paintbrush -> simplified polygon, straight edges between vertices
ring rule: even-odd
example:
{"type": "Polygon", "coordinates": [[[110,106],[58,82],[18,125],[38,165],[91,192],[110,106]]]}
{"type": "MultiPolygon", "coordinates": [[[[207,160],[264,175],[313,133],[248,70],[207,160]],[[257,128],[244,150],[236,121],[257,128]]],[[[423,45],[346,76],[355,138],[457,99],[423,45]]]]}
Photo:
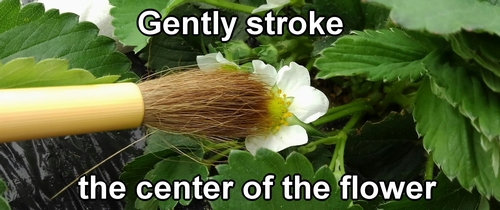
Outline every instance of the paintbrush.
{"type": "Polygon", "coordinates": [[[137,83],[122,83],[87,85],[8,89],[0,90],[0,142],[8,142],[101,132],[122,130],[136,128],[142,125],[173,133],[198,135],[231,138],[243,137],[261,132],[269,126],[269,114],[267,105],[271,98],[268,86],[252,74],[240,71],[212,71],[188,70],[137,83]]]}

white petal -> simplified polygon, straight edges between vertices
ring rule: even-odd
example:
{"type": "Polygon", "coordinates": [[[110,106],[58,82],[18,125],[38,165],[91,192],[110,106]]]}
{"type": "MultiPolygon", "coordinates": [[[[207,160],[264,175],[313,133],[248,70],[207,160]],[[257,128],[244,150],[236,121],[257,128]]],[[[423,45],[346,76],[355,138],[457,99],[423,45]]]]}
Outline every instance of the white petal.
{"type": "Polygon", "coordinates": [[[329,101],[326,95],[321,91],[313,87],[309,86],[302,86],[295,92],[293,101],[292,102],[288,109],[292,113],[299,119],[305,123],[309,123],[314,121],[325,114],[329,107],[329,101]]]}
{"type": "Polygon", "coordinates": [[[291,61],[290,66],[283,66],[278,72],[277,84],[280,89],[288,96],[294,97],[296,92],[300,87],[305,86],[310,86],[310,78],[309,71],[304,67],[295,63],[291,61]]]}
{"type": "Polygon", "coordinates": [[[291,126],[282,126],[280,130],[274,135],[262,136],[251,136],[247,137],[245,141],[246,149],[251,153],[255,155],[256,151],[260,148],[266,148],[271,150],[277,152],[292,146],[296,146],[306,144],[308,141],[308,136],[304,128],[298,125],[293,125],[291,126]]]}
{"type": "Polygon", "coordinates": [[[198,56],[197,57],[197,63],[200,70],[205,71],[210,71],[214,70],[219,69],[224,65],[230,65],[239,68],[237,64],[226,59],[223,56],[220,52],[216,53],[212,53],[204,55],[198,56]]]}
{"type": "Polygon", "coordinates": [[[253,60],[252,63],[254,71],[253,73],[260,77],[265,83],[272,87],[273,86],[275,85],[277,76],[277,72],[273,65],[269,65],[271,64],[266,64],[262,61],[258,60],[253,60]]]}
{"type": "Polygon", "coordinates": [[[229,61],[230,60],[225,59],[223,55],[219,52],[218,52],[215,57],[217,61],[218,62],[224,64],[233,63],[229,61]]]}
{"type": "Polygon", "coordinates": [[[220,65],[216,58],[217,54],[218,53],[216,53],[205,54],[207,55],[198,56],[196,57],[197,63],[200,70],[205,71],[216,69],[216,67],[220,65]]]}

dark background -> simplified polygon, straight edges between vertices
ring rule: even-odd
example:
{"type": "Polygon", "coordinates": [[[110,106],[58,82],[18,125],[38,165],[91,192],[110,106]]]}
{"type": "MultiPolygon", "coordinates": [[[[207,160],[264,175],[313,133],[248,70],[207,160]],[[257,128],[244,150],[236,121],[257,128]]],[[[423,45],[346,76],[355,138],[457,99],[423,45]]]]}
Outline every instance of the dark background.
{"type": "MultiPolygon", "coordinates": [[[[97,133],[93,134],[52,138],[0,144],[0,177],[7,183],[8,190],[4,195],[13,209],[39,210],[44,209],[72,209],[77,210],[104,209],[123,209],[125,202],[112,200],[101,201],[97,200],[82,200],[79,196],[79,189],[76,183],[71,187],[52,201],[48,199],[80,175],[115,152],[126,146],[137,139],[142,138],[143,132],[139,129],[115,132],[97,133]]],[[[97,179],[108,183],[118,180],[122,167],[136,156],[141,155],[144,141],[140,141],[139,143],[121,153],[90,173],[96,175],[97,179]]]]}

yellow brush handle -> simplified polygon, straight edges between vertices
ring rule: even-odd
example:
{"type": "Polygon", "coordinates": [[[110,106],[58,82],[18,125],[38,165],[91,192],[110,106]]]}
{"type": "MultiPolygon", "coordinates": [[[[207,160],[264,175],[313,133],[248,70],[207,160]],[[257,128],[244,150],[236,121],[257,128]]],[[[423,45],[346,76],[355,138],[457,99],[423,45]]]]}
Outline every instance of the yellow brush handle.
{"type": "Polygon", "coordinates": [[[10,89],[0,89],[0,143],[25,140],[71,135],[136,128],[142,124],[144,113],[144,105],[140,89],[133,83],[113,83],[115,84],[69,86],[10,89]]]}

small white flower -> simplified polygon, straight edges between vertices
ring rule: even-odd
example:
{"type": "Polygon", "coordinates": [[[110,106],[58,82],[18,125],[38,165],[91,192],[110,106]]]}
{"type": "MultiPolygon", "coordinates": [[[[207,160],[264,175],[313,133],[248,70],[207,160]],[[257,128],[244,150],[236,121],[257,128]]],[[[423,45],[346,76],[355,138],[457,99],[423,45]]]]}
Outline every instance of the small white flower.
{"type": "Polygon", "coordinates": [[[292,146],[302,145],[308,142],[308,136],[305,129],[299,125],[293,125],[293,116],[305,123],[309,123],[314,121],[326,113],[328,109],[329,103],[327,96],[322,92],[310,86],[310,78],[309,71],[304,67],[292,61],[289,66],[284,66],[277,72],[274,67],[258,60],[252,62],[254,69],[254,73],[259,75],[264,79],[266,83],[272,86],[271,92],[273,99],[269,105],[270,110],[273,123],[273,127],[269,129],[268,133],[260,135],[250,136],[245,139],[246,149],[254,155],[259,148],[266,148],[277,152],[292,146]]]}
{"type": "Polygon", "coordinates": [[[258,13],[263,11],[267,11],[275,8],[279,8],[284,6],[290,3],[290,0],[266,0],[266,4],[264,4],[260,6],[252,11],[252,14],[258,13]]]}
{"type": "Polygon", "coordinates": [[[197,63],[200,69],[200,70],[205,71],[218,70],[216,69],[233,70],[241,68],[237,65],[237,64],[226,59],[224,57],[220,52],[216,53],[212,53],[200,56],[197,56],[197,63]]]}

